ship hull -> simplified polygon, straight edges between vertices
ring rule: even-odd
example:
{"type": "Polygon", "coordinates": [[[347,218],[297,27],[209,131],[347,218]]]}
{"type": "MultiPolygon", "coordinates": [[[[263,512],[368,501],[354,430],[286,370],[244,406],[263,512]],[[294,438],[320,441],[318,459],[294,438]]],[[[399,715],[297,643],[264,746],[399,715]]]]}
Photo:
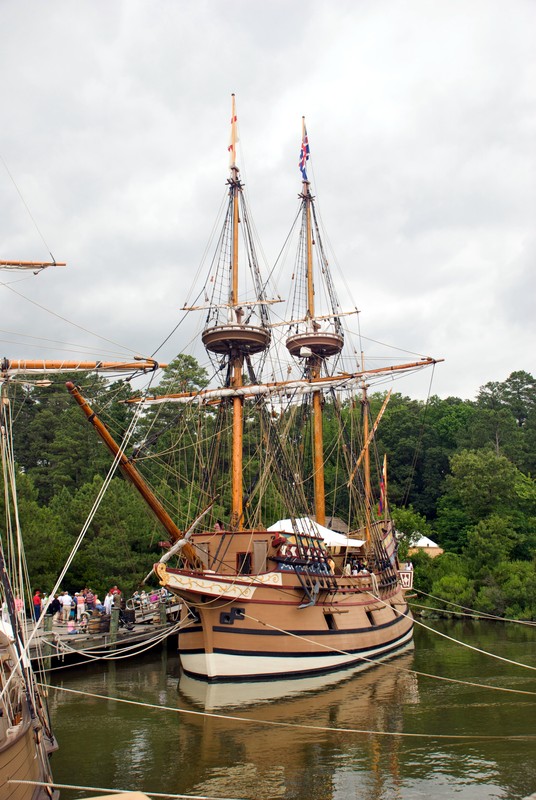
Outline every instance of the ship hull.
{"type": "Polygon", "coordinates": [[[187,647],[179,647],[182,668],[187,675],[212,681],[259,681],[294,677],[298,678],[329,673],[347,669],[362,664],[369,667],[375,662],[383,660],[413,648],[412,629],[397,640],[389,641],[375,647],[363,647],[343,655],[300,654],[275,652],[258,654],[250,650],[237,650],[226,652],[220,648],[213,648],[212,652],[200,651],[192,651],[187,647]]]}
{"type": "Polygon", "coordinates": [[[335,581],[329,591],[320,591],[314,602],[304,603],[303,587],[293,574],[273,572],[255,576],[202,576],[157,565],[161,584],[184,600],[182,626],[179,635],[179,651],[182,667],[187,674],[210,681],[248,681],[287,678],[333,672],[360,665],[372,664],[413,647],[413,620],[399,586],[380,597],[365,590],[361,578],[346,578],[335,581]]]}
{"type": "MultiPolygon", "coordinates": [[[[44,735],[39,725],[34,723],[31,719],[28,710],[24,708],[21,721],[18,725],[1,731],[0,742],[0,797],[4,800],[47,800],[58,798],[58,793],[45,786],[34,785],[39,783],[48,784],[50,777],[43,763],[43,759],[48,759],[46,744],[40,742],[44,735]],[[18,783],[25,780],[31,783],[18,783]]],[[[49,749],[55,749],[55,745],[49,749]]]]}

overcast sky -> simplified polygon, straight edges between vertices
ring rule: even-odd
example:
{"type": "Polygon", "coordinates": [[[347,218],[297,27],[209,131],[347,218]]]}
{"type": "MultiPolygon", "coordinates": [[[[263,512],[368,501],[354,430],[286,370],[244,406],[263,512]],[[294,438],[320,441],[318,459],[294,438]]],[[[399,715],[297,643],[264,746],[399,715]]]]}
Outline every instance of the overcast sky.
{"type": "MultiPolygon", "coordinates": [[[[433,393],[473,399],[483,382],[504,380],[514,370],[536,371],[535,259],[536,255],[536,3],[531,0],[308,0],[154,0],[0,1],[0,100],[0,259],[45,260],[49,252],[69,266],[37,275],[2,272],[1,354],[13,358],[78,356],[81,342],[94,354],[153,353],[177,324],[190,284],[201,263],[225,191],[231,93],[236,92],[240,132],[239,161],[268,270],[276,260],[296,211],[300,179],[297,165],[302,115],[306,116],[312,155],[310,178],[334,255],[335,276],[343,306],[348,296],[338,271],[344,274],[360,316],[361,332],[370,338],[447,360],[435,370],[433,393]],[[88,333],[58,318],[73,320],[88,333]],[[117,344],[97,339],[94,332],[117,344]]],[[[182,325],[157,355],[168,361],[185,346],[190,331],[182,325]]],[[[406,390],[418,397],[427,385],[406,390]]]]}

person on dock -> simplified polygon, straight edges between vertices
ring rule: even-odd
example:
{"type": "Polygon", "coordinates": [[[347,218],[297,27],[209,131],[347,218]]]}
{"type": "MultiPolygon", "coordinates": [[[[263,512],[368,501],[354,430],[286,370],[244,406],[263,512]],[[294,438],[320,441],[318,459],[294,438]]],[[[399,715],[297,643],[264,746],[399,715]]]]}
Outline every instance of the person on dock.
{"type": "Polygon", "coordinates": [[[76,618],[78,622],[86,608],[85,595],[81,592],[75,593],[76,605],[76,618]]]}
{"type": "Polygon", "coordinates": [[[38,590],[36,590],[33,597],[33,601],[34,619],[37,623],[41,615],[42,603],[41,596],[41,592],[38,590]]]}
{"type": "Polygon", "coordinates": [[[107,615],[111,615],[111,611],[114,601],[114,595],[111,590],[109,590],[105,598],[104,603],[104,610],[107,615]]]}
{"type": "Polygon", "coordinates": [[[61,612],[62,605],[61,604],[57,594],[56,594],[50,603],[48,607],[47,614],[53,617],[53,622],[58,622],[61,612]]]}
{"type": "Polygon", "coordinates": [[[95,596],[93,592],[89,589],[87,589],[86,592],[85,599],[87,610],[92,612],[95,608],[95,596]]]}
{"type": "Polygon", "coordinates": [[[72,599],[68,592],[64,591],[60,598],[60,602],[62,606],[62,623],[67,624],[70,616],[71,609],[72,599]]]}

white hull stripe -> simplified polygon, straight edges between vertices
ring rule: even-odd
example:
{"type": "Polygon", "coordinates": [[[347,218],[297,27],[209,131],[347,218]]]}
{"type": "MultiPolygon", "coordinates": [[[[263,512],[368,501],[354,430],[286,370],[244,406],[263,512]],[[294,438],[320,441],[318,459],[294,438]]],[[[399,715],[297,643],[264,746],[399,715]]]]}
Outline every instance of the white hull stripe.
{"type": "Polygon", "coordinates": [[[317,654],[284,654],[276,658],[272,655],[232,654],[218,651],[211,654],[180,652],[181,661],[184,671],[191,675],[210,680],[259,680],[277,677],[295,677],[322,672],[328,672],[346,668],[354,664],[364,663],[363,658],[378,660],[395,654],[412,645],[412,627],[405,635],[378,646],[362,650],[358,656],[356,650],[344,655],[339,653],[317,654]]]}

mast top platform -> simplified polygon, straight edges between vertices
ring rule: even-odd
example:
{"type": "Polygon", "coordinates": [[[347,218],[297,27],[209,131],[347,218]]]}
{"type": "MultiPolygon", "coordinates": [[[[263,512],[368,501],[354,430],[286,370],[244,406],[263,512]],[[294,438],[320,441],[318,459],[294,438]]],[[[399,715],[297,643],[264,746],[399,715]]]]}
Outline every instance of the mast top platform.
{"type": "Polygon", "coordinates": [[[292,356],[299,357],[303,348],[307,349],[312,355],[324,358],[333,356],[340,353],[344,344],[344,338],[342,335],[332,331],[308,331],[295,334],[287,338],[286,342],[286,346],[289,352],[292,356]]]}
{"type": "Polygon", "coordinates": [[[266,350],[270,342],[271,334],[268,329],[257,326],[237,324],[225,324],[206,328],[202,334],[202,340],[205,347],[208,351],[218,354],[227,354],[234,350],[250,354],[255,354],[266,350]]]}

